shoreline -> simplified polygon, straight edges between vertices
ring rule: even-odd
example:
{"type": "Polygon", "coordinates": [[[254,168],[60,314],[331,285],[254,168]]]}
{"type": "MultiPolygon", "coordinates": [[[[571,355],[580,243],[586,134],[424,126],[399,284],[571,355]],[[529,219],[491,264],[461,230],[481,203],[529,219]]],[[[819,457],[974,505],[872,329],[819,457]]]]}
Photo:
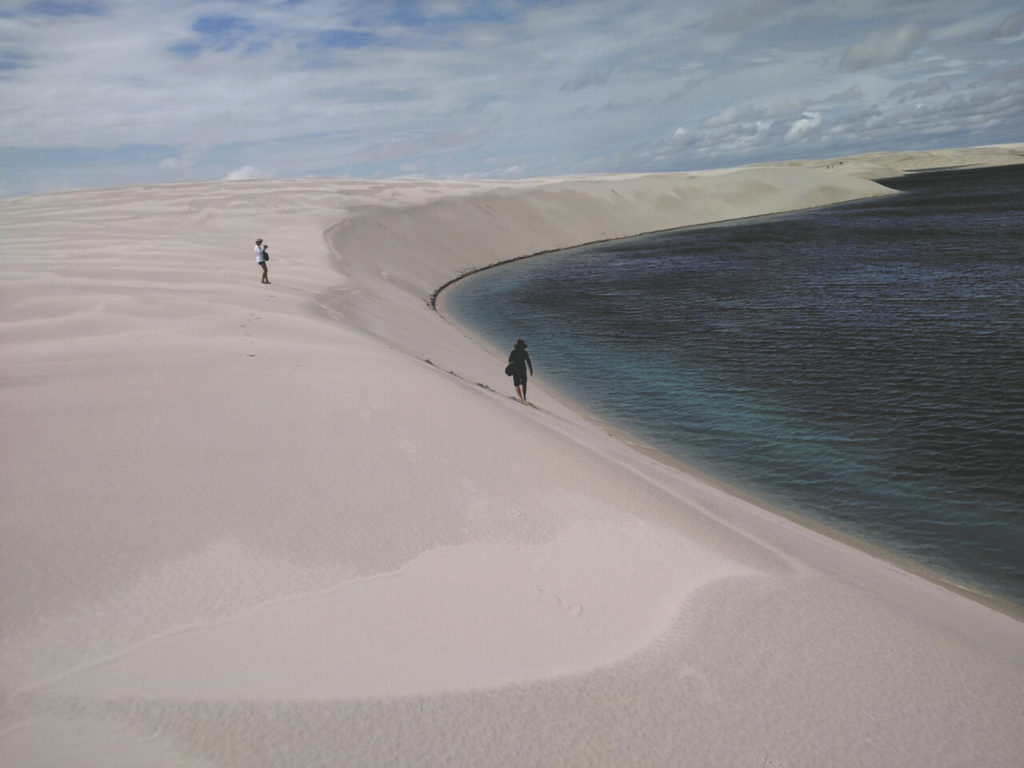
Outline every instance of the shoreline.
{"type": "MultiPolygon", "coordinates": [[[[541,376],[536,376],[537,383],[547,394],[592,423],[624,445],[676,471],[682,472],[727,494],[801,527],[865,554],[885,564],[896,566],[909,574],[927,581],[952,593],[971,600],[1017,621],[1024,622],[1024,607],[1007,598],[981,590],[945,577],[941,572],[884,545],[813,517],[790,510],[702,470],[647,442],[640,436],[606,421],[563,392],[541,376]]],[[[451,319],[442,306],[436,309],[442,317],[486,348],[492,347],[471,329],[451,319]]]]}
{"type": "MultiPolygon", "coordinates": [[[[802,514],[766,500],[755,493],[725,481],[680,459],[669,452],[655,447],[639,435],[605,420],[540,375],[535,380],[550,395],[624,444],[676,470],[690,475],[735,497],[857,550],[885,563],[891,564],[960,596],[967,598],[1019,621],[1024,621],[1024,605],[957,579],[957,574],[943,572],[879,542],[808,514],[802,514]]],[[[523,260],[606,243],[614,240],[600,240],[576,245],[563,249],[547,250],[511,258],[470,270],[444,283],[431,294],[429,304],[444,320],[465,333],[478,344],[496,354],[501,355],[473,329],[456,321],[446,307],[445,290],[464,279],[523,260]]],[[[731,225],[775,216],[797,214],[818,209],[813,207],[782,214],[769,214],[703,223],[627,236],[624,240],[667,232],[731,225]]],[[[939,168],[910,171],[914,174],[976,169],[977,165],[966,165],[955,168],[939,168]]],[[[857,203],[861,200],[851,200],[824,206],[829,208],[857,203]]]]}
{"type": "MultiPolygon", "coordinates": [[[[427,300],[428,305],[434,310],[438,309],[438,300],[445,289],[468,277],[520,261],[580,248],[586,248],[603,244],[640,237],[652,236],[680,230],[689,230],[713,227],[726,227],[747,222],[755,222],[759,220],[833,207],[856,204],[870,198],[855,198],[818,206],[810,206],[805,208],[709,221],[641,232],[621,237],[604,238],[571,245],[561,248],[547,249],[523,255],[513,256],[505,259],[469,269],[448,280],[432,292],[427,300]]],[[[892,194],[900,194],[897,190],[892,190],[892,194]]]]}
{"type": "MultiPolygon", "coordinates": [[[[858,174],[893,164],[874,156],[868,166],[749,168],[698,173],[612,175],[505,181],[252,180],[89,191],[0,200],[0,228],[10,257],[0,264],[3,344],[0,576],[4,581],[0,651],[0,756],[10,764],[180,765],[190,768],[232,768],[290,759],[305,765],[416,766],[608,765],[802,765],[1012,766],[1024,747],[1019,727],[1024,623],[673,466],[584,412],[547,384],[531,390],[532,409],[512,399],[501,356],[431,306],[431,295],[451,277],[518,256],[682,226],[790,211],[890,193],[858,174]],[[270,285],[261,285],[251,245],[258,236],[271,246],[270,285]]],[[[1024,146],[947,153],[963,158],[1024,157],[1024,146]]],[[[900,155],[894,161],[915,165],[936,160],[900,155]]]]}

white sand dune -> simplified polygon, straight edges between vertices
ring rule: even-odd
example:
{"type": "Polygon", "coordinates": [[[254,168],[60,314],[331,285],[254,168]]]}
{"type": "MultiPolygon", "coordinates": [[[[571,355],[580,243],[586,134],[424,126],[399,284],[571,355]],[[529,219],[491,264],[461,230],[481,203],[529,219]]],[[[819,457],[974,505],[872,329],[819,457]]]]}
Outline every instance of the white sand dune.
{"type": "Polygon", "coordinates": [[[424,766],[718,766],[1016,766],[1024,747],[1024,623],[755,506],[691,474],[658,462],[534,385],[531,409],[514,402],[501,357],[431,309],[433,292],[462,273],[510,258],[602,239],[888,194],[870,179],[923,167],[1021,162],[1024,144],[685,174],[590,176],[503,182],[247,181],[99,190],[0,200],[4,252],[0,298],[2,443],[0,569],[4,584],[0,636],[0,764],[15,766],[424,766]],[[270,286],[260,285],[251,242],[261,235],[271,244],[270,286]]]}

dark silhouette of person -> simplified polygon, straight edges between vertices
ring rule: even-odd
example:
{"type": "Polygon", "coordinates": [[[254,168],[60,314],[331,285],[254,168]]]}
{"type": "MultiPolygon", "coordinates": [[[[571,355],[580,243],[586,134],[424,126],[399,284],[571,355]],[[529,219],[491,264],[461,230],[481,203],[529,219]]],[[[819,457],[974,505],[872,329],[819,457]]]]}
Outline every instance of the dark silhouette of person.
{"type": "Polygon", "coordinates": [[[532,361],[526,349],[527,345],[522,339],[518,339],[508,358],[509,364],[512,368],[513,382],[518,399],[525,404],[527,400],[527,367],[529,367],[529,374],[533,375],[532,361]]]}

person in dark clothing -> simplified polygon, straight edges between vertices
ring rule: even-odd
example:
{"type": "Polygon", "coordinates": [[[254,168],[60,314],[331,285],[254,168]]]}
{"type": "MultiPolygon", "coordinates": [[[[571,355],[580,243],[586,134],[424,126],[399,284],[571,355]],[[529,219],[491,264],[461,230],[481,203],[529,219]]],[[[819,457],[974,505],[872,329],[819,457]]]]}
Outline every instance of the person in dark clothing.
{"type": "Polygon", "coordinates": [[[533,375],[532,361],[526,349],[528,345],[520,338],[516,343],[508,358],[512,371],[513,381],[517,397],[523,403],[527,403],[527,367],[529,367],[529,374],[533,375]]]}

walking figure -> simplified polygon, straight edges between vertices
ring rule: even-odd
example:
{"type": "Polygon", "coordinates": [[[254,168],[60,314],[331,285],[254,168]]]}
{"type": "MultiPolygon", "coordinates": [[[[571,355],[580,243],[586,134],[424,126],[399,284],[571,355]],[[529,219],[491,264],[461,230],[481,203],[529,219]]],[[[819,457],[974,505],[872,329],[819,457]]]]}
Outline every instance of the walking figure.
{"type": "Polygon", "coordinates": [[[527,367],[529,367],[529,374],[533,375],[532,361],[526,349],[527,345],[522,339],[518,339],[508,358],[516,394],[521,403],[527,403],[527,367]]]}

